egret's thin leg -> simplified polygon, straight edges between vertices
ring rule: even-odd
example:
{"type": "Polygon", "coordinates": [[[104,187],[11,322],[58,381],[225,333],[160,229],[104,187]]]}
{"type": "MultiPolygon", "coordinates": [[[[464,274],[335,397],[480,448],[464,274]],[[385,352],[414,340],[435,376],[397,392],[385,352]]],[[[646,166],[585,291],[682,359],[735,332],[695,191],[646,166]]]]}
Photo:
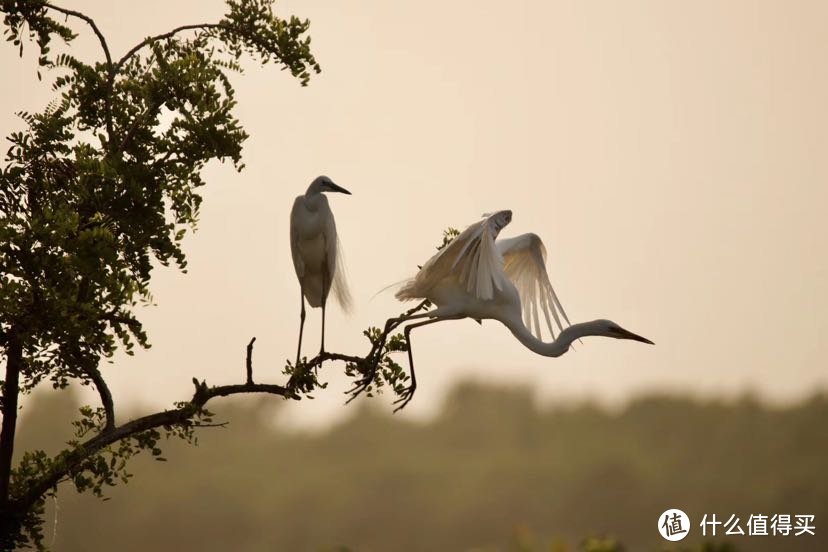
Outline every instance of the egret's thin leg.
{"type": "Polygon", "coordinates": [[[322,314],[321,337],[320,355],[325,352],[325,331],[326,309],[327,297],[328,299],[330,288],[330,284],[327,271],[323,271],[323,292],[321,304],[322,314]]]}
{"type": "Polygon", "coordinates": [[[325,351],[324,341],[325,337],[325,327],[326,309],[325,302],[323,302],[322,307],[322,330],[321,343],[320,354],[324,353],[325,351]]]}
{"type": "Polygon", "coordinates": [[[300,289],[301,308],[300,315],[300,328],[298,345],[297,350],[296,362],[295,366],[298,366],[300,361],[301,355],[301,349],[303,334],[303,328],[306,314],[305,309],[304,293],[303,289],[300,289]]]}
{"type": "MultiPolygon", "coordinates": [[[[437,309],[433,309],[433,310],[423,313],[400,316],[400,317],[388,319],[385,328],[385,334],[391,331],[392,326],[396,326],[409,321],[425,318],[433,318],[441,316],[437,309]]],[[[443,320],[447,318],[439,318],[443,320]]]]}
{"type": "MultiPolygon", "coordinates": [[[[432,321],[463,318],[459,315],[447,315],[445,310],[441,312],[439,307],[427,312],[416,314],[410,314],[388,319],[386,322],[383,332],[387,339],[390,333],[400,324],[413,320],[425,318],[435,318],[432,321]]],[[[374,352],[368,373],[352,388],[345,393],[350,395],[345,404],[349,403],[357,397],[373,383],[379,368],[379,362],[384,350],[383,347],[378,347],[374,352]]],[[[408,312],[415,311],[421,307],[422,303],[417,307],[408,312]]]]}
{"type": "Polygon", "coordinates": [[[410,336],[410,332],[415,328],[446,320],[454,320],[462,318],[462,316],[447,317],[435,318],[409,325],[404,328],[404,334],[407,345],[411,383],[406,390],[405,394],[393,404],[400,404],[393,412],[397,412],[408,404],[412,399],[417,386],[413,358],[413,353],[410,336]]]}

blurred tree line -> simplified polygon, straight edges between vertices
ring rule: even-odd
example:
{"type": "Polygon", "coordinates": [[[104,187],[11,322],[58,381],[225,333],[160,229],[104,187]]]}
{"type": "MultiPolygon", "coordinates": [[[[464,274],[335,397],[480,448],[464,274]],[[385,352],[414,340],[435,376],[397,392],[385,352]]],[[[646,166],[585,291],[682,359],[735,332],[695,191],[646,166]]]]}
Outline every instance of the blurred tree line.
{"type": "MultiPolygon", "coordinates": [[[[58,519],[54,526],[54,503],[48,506],[45,541],[61,551],[112,550],[127,552],[149,550],[332,550],[621,551],[733,551],[826,550],[824,521],[828,512],[828,445],[821,431],[828,417],[828,398],[823,394],[789,408],[770,408],[751,398],[727,403],[661,396],[641,397],[617,414],[587,404],[559,409],[538,409],[528,389],[506,389],[467,384],[454,389],[438,417],[427,424],[406,422],[363,402],[352,419],[318,435],[275,429],[273,401],[219,404],[216,419],[229,421],[231,428],[202,431],[198,449],[171,440],[165,447],[170,463],[139,457],[130,468],[136,477],[129,485],[108,489],[106,502],[62,486],[57,497],[58,519]],[[704,514],[739,515],[744,527],[750,514],[815,514],[816,536],[701,538],[698,524],[704,514]],[[690,536],[680,543],[666,543],[655,530],[660,512],[673,507],[685,510],[693,523],[690,536]]],[[[39,448],[56,452],[68,437],[53,420],[77,417],[78,406],[72,393],[41,393],[24,410],[21,450],[39,448]]]]}

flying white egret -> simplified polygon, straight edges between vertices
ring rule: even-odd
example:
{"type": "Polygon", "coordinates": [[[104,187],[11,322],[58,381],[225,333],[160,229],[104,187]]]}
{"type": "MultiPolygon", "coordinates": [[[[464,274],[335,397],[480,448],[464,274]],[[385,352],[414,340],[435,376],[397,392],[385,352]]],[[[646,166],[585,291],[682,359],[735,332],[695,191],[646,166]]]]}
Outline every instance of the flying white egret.
{"type": "Polygon", "coordinates": [[[350,195],[349,191],[339,186],[326,176],[319,176],[312,181],[305,194],[299,196],[295,199],[290,218],[290,240],[293,263],[300,285],[301,306],[299,339],[296,364],[299,364],[305,315],[305,299],[313,308],[322,307],[322,331],[320,352],[324,352],[326,302],[331,288],[343,310],[347,311],[350,306],[350,297],[345,279],[341,256],[341,246],[338,238],[334,217],[324,192],[338,192],[350,195]]]}
{"type": "Polygon", "coordinates": [[[408,345],[411,384],[401,400],[401,408],[410,401],[416,388],[410,334],[414,328],[444,320],[471,318],[476,320],[491,319],[501,321],[526,348],[544,356],[557,357],[565,353],[574,341],[587,336],[601,336],[653,343],[649,340],[624,329],[614,322],[602,319],[562,327],[561,318],[569,325],[568,319],[550,283],[545,265],[545,249],[538,235],[528,234],[495,241],[499,233],[512,219],[512,211],[506,210],[488,215],[468,228],[426,262],[417,274],[396,293],[398,300],[426,299],[437,306],[433,310],[410,316],[404,320],[424,318],[428,320],[406,326],[404,332],[408,345]],[[553,340],[547,343],[542,340],[539,312],[543,314],[553,340]],[[555,340],[551,317],[556,323],[561,332],[555,340]]]}

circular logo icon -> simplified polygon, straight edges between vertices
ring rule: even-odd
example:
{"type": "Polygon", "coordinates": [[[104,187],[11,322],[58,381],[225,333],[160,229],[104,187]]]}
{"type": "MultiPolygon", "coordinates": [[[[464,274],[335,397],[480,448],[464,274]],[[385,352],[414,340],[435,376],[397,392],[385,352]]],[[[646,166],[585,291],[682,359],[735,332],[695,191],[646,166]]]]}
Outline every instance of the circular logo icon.
{"type": "Polygon", "coordinates": [[[658,522],[658,530],[664,539],[671,541],[679,541],[683,539],[688,535],[690,528],[690,520],[686,513],[679,509],[668,509],[660,515],[658,522]]]}

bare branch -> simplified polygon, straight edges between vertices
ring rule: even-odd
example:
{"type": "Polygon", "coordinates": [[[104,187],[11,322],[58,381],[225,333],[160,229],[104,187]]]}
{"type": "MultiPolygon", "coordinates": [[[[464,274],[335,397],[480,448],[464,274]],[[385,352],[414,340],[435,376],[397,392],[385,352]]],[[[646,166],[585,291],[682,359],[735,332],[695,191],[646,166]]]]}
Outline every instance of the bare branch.
{"type": "Polygon", "coordinates": [[[98,434],[84,442],[60,453],[47,471],[40,477],[29,485],[26,493],[14,502],[9,512],[28,512],[41,496],[82,465],[85,460],[110,445],[145,431],[161,427],[169,427],[179,425],[200,425],[191,421],[194,416],[203,410],[204,405],[210,400],[217,397],[225,397],[237,394],[258,393],[285,396],[289,393],[285,387],[269,384],[242,384],[208,387],[205,382],[200,383],[194,379],[196,390],[191,400],[175,410],[167,410],[138,418],[105,432],[98,434]]]}
{"type": "Polygon", "coordinates": [[[252,354],[253,346],[257,338],[253,337],[247,346],[246,353],[246,384],[253,384],[252,371],[252,354]]]}
{"type": "Polygon", "coordinates": [[[115,426],[115,419],[114,404],[111,392],[106,383],[99,370],[93,366],[85,370],[85,371],[92,381],[96,388],[100,397],[105,413],[106,421],[103,430],[105,432],[112,431],[115,426]]]}

